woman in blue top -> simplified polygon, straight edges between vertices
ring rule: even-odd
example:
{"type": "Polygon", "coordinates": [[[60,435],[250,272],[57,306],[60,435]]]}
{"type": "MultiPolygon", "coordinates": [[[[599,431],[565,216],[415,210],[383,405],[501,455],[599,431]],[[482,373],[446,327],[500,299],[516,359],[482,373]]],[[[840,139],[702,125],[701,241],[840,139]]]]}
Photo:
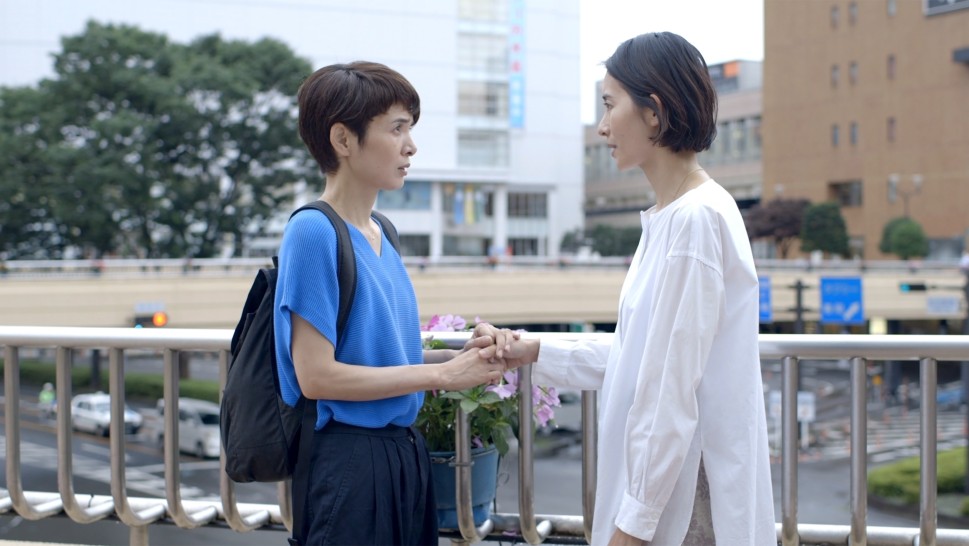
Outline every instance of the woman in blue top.
{"type": "Polygon", "coordinates": [[[459,390],[499,380],[503,366],[493,361],[494,339],[486,337],[472,350],[422,351],[416,296],[401,259],[370,214],[379,191],[400,190],[416,148],[410,132],[420,115],[419,95],[405,77],[383,65],[366,61],[326,66],[307,78],[298,91],[300,136],[327,178],[321,199],[331,205],[347,224],[355,253],[358,279],[354,301],[342,334],[336,334],[338,295],[335,230],[326,217],[316,210],[301,211],[287,225],[279,252],[279,276],[276,291],[275,333],[281,390],[286,401],[294,406],[301,394],[317,402],[318,414],[310,461],[299,460],[296,476],[309,475],[305,483],[294,483],[293,506],[302,508],[302,526],[293,530],[292,544],[438,544],[437,525],[427,451],[419,433],[412,426],[427,389],[459,390]]]}

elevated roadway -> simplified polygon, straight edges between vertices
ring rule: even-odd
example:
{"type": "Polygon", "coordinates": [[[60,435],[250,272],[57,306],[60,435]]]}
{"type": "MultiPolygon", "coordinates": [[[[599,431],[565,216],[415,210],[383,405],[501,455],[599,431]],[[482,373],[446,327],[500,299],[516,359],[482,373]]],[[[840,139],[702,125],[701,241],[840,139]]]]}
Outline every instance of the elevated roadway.
{"type": "MultiPolygon", "coordinates": [[[[134,271],[109,269],[70,275],[0,275],[0,324],[54,326],[130,326],[140,310],[162,308],[169,316],[169,326],[181,328],[229,328],[235,325],[257,267],[134,271]]],[[[509,267],[425,268],[414,266],[409,269],[417,295],[422,322],[434,314],[459,314],[470,320],[477,316],[497,324],[598,323],[615,323],[618,298],[625,271],[624,267],[509,267]]],[[[794,321],[795,292],[792,287],[799,278],[807,287],[802,293],[805,321],[818,320],[820,276],[863,276],[864,316],[903,320],[962,319],[966,311],[961,276],[953,270],[928,270],[924,271],[869,271],[864,273],[839,271],[760,271],[771,280],[774,321],[787,322],[794,321]],[[899,288],[900,282],[926,283],[928,291],[903,293],[899,288]]]]}

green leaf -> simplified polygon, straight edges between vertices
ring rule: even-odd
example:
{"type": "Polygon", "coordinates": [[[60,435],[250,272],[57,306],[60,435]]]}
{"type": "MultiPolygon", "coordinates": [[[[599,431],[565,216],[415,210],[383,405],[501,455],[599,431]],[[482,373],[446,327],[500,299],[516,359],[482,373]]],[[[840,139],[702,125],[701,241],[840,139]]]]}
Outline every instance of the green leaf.
{"type": "Polygon", "coordinates": [[[469,414],[475,411],[479,407],[478,403],[472,400],[468,399],[464,399],[460,401],[461,408],[464,412],[469,414]]]}

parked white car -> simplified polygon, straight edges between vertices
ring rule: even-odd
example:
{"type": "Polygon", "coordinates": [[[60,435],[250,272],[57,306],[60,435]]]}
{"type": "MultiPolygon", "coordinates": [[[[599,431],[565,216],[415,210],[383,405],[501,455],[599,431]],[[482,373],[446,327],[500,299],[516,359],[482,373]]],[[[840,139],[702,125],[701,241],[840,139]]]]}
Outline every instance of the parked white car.
{"type": "MultiPolygon", "coordinates": [[[[76,395],[71,402],[71,422],[74,429],[89,432],[108,437],[110,429],[110,395],[102,392],[76,395]]],[[[126,434],[136,434],[142,426],[143,418],[139,413],[126,405],[124,409],[124,426],[126,434]]]]}
{"type": "MultiPolygon", "coordinates": [[[[189,398],[179,398],[178,404],[179,414],[178,444],[179,451],[193,454],[200,458],[219,458],[221,445],[220,432],[220,410],[219,405],[208,401],[189,398]]],[[[164,438],[164,428],[163,424],[164,410],[164,399],[158,399],[157,406],[159,419],[154,439],[161,445],[164,438]]]]}

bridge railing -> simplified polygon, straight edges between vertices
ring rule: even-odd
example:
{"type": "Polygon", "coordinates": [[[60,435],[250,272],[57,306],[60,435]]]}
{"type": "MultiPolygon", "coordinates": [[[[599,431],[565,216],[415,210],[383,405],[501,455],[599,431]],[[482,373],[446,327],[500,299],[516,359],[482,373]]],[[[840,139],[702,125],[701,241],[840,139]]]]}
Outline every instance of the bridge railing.
{"type": "MultiPolygon", "coordinates": [[[[134,259],[124,258],[57,260],[0,260],[0,277],[21,278],[74,278],[95,276],[130,277],[138,276],[167,277],[190,275],[201,276],[252,275],[260,268],[271,265],[271,257],[224,258],[180,258],[134,259]]],[[[557,257],[541,256],[443,256],[437,257],[407,256],[402,259],[409,268],[422,270],[487,269],[498,267],[508,269],[538,269],[552,267],[561,268],[628,269],[630,256],[566,256],[557,257]]],[[[757,270],[762,273],[779,272],[829,272],[835,274],[871,272],[896,273],[937,273],[952,274],[954,278],[960,277],[958,260],[928,260],[919,262],[896,260],[823,260],[815,262],[805,259],[757,259],[757,270]]]]}
{"type": "MultiPolygon", "coordinates": [[[[7,491],[0,493],[0,513],[12,510],[29,521],[64,515],[81,524],[108,518],[118,519],[129,527],[131,544],[147,544],[150,526],[164,522],[188,529],[209,525],[227,525],[238,532],[292,527],[289,482],[279,483],[277,504],[240,503],[232,482],[220,471],[220,501],[190,501],[181,498],[178,446],[178,351],[214,351],[219,355],[220,379],[224,385],[228,364],[230,330],[137,330],[122,328],[0,327],[0,345],[4,346],[4,393],[7,491]],[[79,494],[74,491],[72,457],[70,404],[61,403],[56,419],[58,491],[25,491],[21,480],[20,399],[20,352],[22,348],[56,348],[56,399],[67,402],[72,398],[71,374],[73,349],[108,349],[111,402],[110,446],[111,496],[79,494]],[[164,459],[166,499],[128,496],[125,478],[124,391],[125,351],[155,349],[164,355],[164,459]]],[[[940,336],[761,335],[761,358],[782,360],[781,520],[777,525],[778,542],[786,546],[801,544],[903,545],[940,546],[969,544],[969,530],[937,529],[936,422],[937,361],[969,360],[969,336],[940,336]],[[872,360],[918,361],[921,377],[921,469],[920,524],[918,528],[867,526],[867,411],[866,364],[872,360]],[[846,525],[820,525],[798,521],[798,459],[796,394],[798,369],[802,360],[850,359],[851,405],[850,518],[846,525]]],[[[592,520],[595,483],[595,392],[583,392],[582,516],[534,513],[533,459],[529,373],[522,373],[522,403],[519,449],[519,513],[495,514],[485,525],[475,528],[470,512],[470,476],[466,465],[456,464],[459,534],[467,541],[517,539],[532,543],[587,543],[592,520]]],[[[464,415],[458,415],[458,463],[471,461],[464,415]]],[[[459,346],[468,334],[436,332],[434,337],[459,346]]],[[[532,336],[579,339],[610,334],[526,334],[532,336]]]]}

